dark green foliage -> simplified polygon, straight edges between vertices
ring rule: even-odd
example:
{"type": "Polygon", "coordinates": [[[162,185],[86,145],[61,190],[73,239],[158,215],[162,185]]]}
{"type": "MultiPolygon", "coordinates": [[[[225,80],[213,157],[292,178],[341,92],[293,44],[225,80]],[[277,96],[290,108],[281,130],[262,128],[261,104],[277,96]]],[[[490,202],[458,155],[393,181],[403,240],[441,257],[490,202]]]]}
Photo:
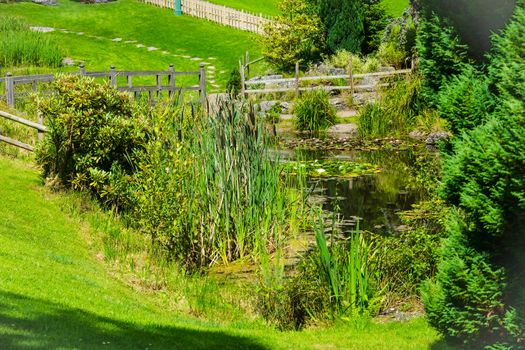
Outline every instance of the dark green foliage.
{"type": "Polygon", "coordinates": [[[394,19],[386,26],[379,49],[378,55],[383,64],[388,64],[393,65],[397,68],[409,67],[415,51],[416,39],[416,27],[414,17],[415,17],[413,9],[411,7],[410,10],[406,10],[401,17],[394,19]]]}
{"type": "Polygon", "coordinates": [[[301,95],[294,108],[295,120],[295,125],[298,130],[303,131],[316,132],[325,130],[328,127],[334,124],[336,115],[335,108],[330,103],[328,94],[325,90],[320,89],[306,92],[301,95]]]}
{"type": "Polygon", "coordinates": [[[523,57],[525,18],[524,2],[520,2],[513,19],[501,36],[494,38],[495,50],[491,58],[492,81],[497,90],[497,107],[486,123],[463,135],[454,145],[454,153],[445,159],[442,195],[451,204],[458,208],[458,213],[451,216],[448,231],[449,237],[443,249],[442,258],[436,282],[428,284],[424,291],[425,305],[432,324],[448,337],[457,341],[466,342],[472,347],[489,346],[496,348],[522,348],[525,340],[525,292],[523,288],[525,281],[524,269],[525,233],[525,83],[524,77],[525,63],[523,57]]]}
{"type": "Polygon", "coordinates": [[[482,73],[477,70],[474,66],[469,65],[465,65],[462,73],[451,78],[442,86],[437,99],[437,109],[441,118],[447,121],[449,129],[454,133],[458,134],[466,130],[470,130],[480,125],[486,121],[488,114],[494,110],[494,98],[489,90],[488,81],[482,73]]]}
{"type": "Polygon", "coordinates": [[[436,94],[447,79],[462,72],[464,65],[468,62],[467,55],[467,47],[460,42],[453,27],[451,27],[447,21],[434,14],[428,18],[421,20],[419,26],[416,45],[419,61],[419,69],[424,78],[423,89],[423,95],[429,104],[435,104],[436,94]]]}
{"type": "Polygon", "coordinates": [[[375,0],[309,0],[317,11],[324,27],[328,47],[332,53],[336,52],[343,49],[355,53],[370,53],[378,48],[382,33],[386,25],[386,13],[381,3],[375,0]]]}
{"type": "Polygon", "coordinates": [[[121,93],[108,85],[95,84],[91,79],[68,75],[60,78],[54,84],[55,94],[41,102],[39,106],[49,131],[37,150],[37,160],[43,171],[43,176],[47,178],[56,178],[61,185],[90,191],[96,196],[111,204],[124,204],[120,201],[127,201],[127,196],[120,180],[133,173],[137,152],[145,146],[146,141],[144,120],[138,116],[137,107],[127,94],[121,93]]]}
{"type": "Polygon", "coordinates": [[[423,9],[423,16],[429,19],[431,12],[435,12],[442,18],[447,18],[453,26],[464,44],[468,45],[470,58],[471,57],[481,61],[485,52],[489,50],[490,46],[490,37],[493,32],[496,32],[503,27],[510,17],[515,6],[516,0],[418,0],[418,6],[423,9]]]}
{"type": "Polygon", "coordinates": [[[240,93],[241,89],[241,78],[239,69],[236,66],[230,73],[230,75],[227,82],[226,88],[227,92],[233,94],[231,95],[236,96],[240,93]]]}

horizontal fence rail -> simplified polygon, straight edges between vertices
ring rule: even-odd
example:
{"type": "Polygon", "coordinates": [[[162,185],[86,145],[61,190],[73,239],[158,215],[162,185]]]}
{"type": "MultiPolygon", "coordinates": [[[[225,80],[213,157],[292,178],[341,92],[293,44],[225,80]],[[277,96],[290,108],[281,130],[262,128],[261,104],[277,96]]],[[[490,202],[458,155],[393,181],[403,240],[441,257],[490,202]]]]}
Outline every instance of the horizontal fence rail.
{"type": "MultiPolygon", "coordinates": [[[[204,106],[206,99],[206,74],[204,64],[200,64],[200,70],[187,72],[181,72],[175,71],[173,65],[170,65],[167,71],[157,70],[136,71],[128,70],[118,71],[113,65],[109,71],[95,72],[88,72],[83,65],[79,65],[79,72],[65,73],[62,74],[81,75],[88,77],[107,79],[111,85],[121,91],[129,92],[134,94],[136,98],[143,92],[148,93],[150,101],[154,101],[155,94],[158,98],[163,91],[167,92],[171,98],[174,93],[185,91],[199,91],[200,101],[204,106]],[[194,86],[176,86],[176,78],[183,76],[194,76],[199,79],[194,86]],[[146,85],[134,84],[133,77],[149,77],[155,77],[155,85],[146,85]],[[125,78],[125,84],[120,84],[118,77],[125,78]]],[[[52,83],[56,79],[55,75],[51,74],[45,74],[21,76],[13,76],[8,72],[5,78],[0,78],[0,84],[4,84],[5,94],[0,96],[4,98],[9,107],[15,107],[16,97],[26,96],[30,93],[27,89],[22,91],[17,91],[17,86],[26,85],[31,85],[31,92],[38,92],[38,85],[52,83]]]]}
{"type": "MultiPolygon", "coordinates": [[[[36,123],[4,111],[0,111],[0,117],[4,118],[9,120],[38,130],[39,134],[39,139],[43,138],[43,132],[47,132],[48,129],[41,123],[36,123]]],[[[34,147],[28,144],[0,134],[0,141],[4,142],[9,144],[29,151],[33,151],[34,147]]],[[[39,120],[41,121],[40,115],[39,120]]]]}
{"type": "Polygon", "coordinates": [[[240,62],[241,88],[241,92],[245,97],[249,94],[261,94],[294,91],[297,97],[301,91],[309,91],[319,89],[330,91],[350,90],[352,94],[358,91],[375,91],[379,88],[387,87],[391,84],[381,82],[382,78],[399,75],[406,75],[411,73],[413,69],[406,69],[380,72],[364,73],[354,74],[351,61],[349,65],[348,73],[343,75],[300,76],[299,63],[296,63],[295,72],[295,77],[289,78],[265,79],[253,79],[247,80],[245,76],[248,65],[240,62]],[[301,86],[301,82],[329,81],[342,80],[347,81],[348,85],[338,85],[336,86],[327,84],[315,86],[301,86]],[[378,81],[372,84],[366,84],[362,85],[356,84],[356,79],[371,78],[378,78],[378,81]],[[254,85],[256,88],[249,88],[254,85]]]}
{"type": "MultiPolygon", "coordinates": [[[[201,0],[181,0],[181,6],[182,14],[188,15],[194,17],[206,19],[210,21],[242,30],[260,34],[264,34],[264,26],[271,21],[271,17],[261,14],[254,14],[246,11],[238,10],[201,0]]],[[[175,10],[175,0],[140,0],[146,3],[161,7],[175,10]]]]}

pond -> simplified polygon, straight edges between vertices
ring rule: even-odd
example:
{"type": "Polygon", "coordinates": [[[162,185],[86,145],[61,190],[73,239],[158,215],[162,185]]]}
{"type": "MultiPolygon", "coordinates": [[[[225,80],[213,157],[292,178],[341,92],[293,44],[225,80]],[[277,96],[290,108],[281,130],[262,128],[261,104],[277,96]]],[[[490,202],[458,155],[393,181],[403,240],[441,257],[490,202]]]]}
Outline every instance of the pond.
{"type": "Polygon", "coordinates": [[[397,214],[401,211],[411,209],[412,205],[425,199],[426,195],[424,189],[415,185],[414,174],[418,171],[415,166],[417,161],[417,155],[427,150],[418,150],[395,151],[395,150],[355,151],[299,151],[283,150],[279,151],[281,161],[292,161],[315,162],[321,164],[328,162],[359,164],[366,164],[365,169],[379,169],[379,171],[365,171],[363,175],[356,173],[351,177],[323,176],[309,177],[308,183],[312,187],[308,200],[321,206],[326,217],[333,217],[332,213],[336,213],[341,223],[340,227],[343,233],[347,233],[355,229],[358,220],[360,229],[372,231],[376,233],[390,234],[403,230],[404,226],[397,214]]]}

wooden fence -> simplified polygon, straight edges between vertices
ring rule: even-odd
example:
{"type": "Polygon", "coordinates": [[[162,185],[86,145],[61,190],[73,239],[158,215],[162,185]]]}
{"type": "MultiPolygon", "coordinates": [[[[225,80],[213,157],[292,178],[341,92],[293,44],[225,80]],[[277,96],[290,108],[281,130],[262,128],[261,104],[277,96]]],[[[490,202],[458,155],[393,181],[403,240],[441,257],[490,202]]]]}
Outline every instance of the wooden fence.
{"type": "MultiPolygon", "coordinates": [[[[173,65],[170,65],[167,71],[156,70],[144,71],[118,71],[113,65],[109,71],[101,72],[87,72],[84,66],[80,64],[78,73],[68,73],[71,74],[77,74],[89,77],[98,78],[109,80],[111,85],[115,87],[120,91],[126,91],[134,94],[136,98],[142,93],[148,93],[150,101],[154,101],[154,96],[159,97],[163,91],[166,91],[170,97],[175,93],[185,91],[198,91],[201,104],[205,106],[206,98],[206,74],[204,64],[201,63],[199,71],[181,72],[175,71],[173,65]],[[198,83],[192,86],[176,86],[176,78],[182,76],[193,76],[198,77],[198,83]],[[138,85],[133,83],[133,77],[149,77],[155,77],[155,85],[138,85]],[[123,79],[118,78],[123,77],[125,81],[124,85],[120,84],[123,79]]],[[[17,99],[28,95],[28,92],[37,92],[40,84],[47,84],[52,82],[56,79],[54,74],[47,74],[20,76],[13,76],[8,72],[5,78],[0,78],[0,84],[4,84],[5,95],[0,95],[0,99],[4,99],[8,106],[14,107],[17,99]],[[25,84],[26,88],[22,88],[25,84]]]]}
{"type": "Polygon", "coordinates": [[[295,77],[291,78],[269,79],[256,79],[246,80],[245,75],[246,65],[240,64],[241,84],[241,92],[245,97],[249,94],[264,94],[269,93],[294,91],[297,98],[299,95],[300,91],[306,91],[318,89],[323,89],[328,91],[337,90],[350,90],[352,94],[358,91],[375,91],[377,88],[389,86],[389,83],[380,83],[368,85],[361,85],[356,83],[356,80],[364,78],[376,77],[380,80],[386,77],[412,73],[411,69],[396,70],[392,71],[378,72],[359,74],[354,74],[351,62],[347,74],[341,75],[307,76],[300,77],[299,63],[296,63],[295,72],[295,77]],[[306,86],[301,86],[301,82],[307,82],[340,80],[344,79],[348,85],[328,85],[306,86]],[[264,86],[261,88],[250,89],[249,86],[262,85],[264,86]],[[266,85],[277,85],[277,87],[266,88],[266,85]]]}
{"type": "MultiPolygon", "coordinates": [[[[191,16],[204,19],[235,28],[260,34],[264,34],[264,26],[271,21],[270,17],[259,13],[259,15],[226,7],[201,0],[181,0],[181,5],[182,13],[191,16]]],[[[140,0],[146,3],[165,8],[174,9],[175,4],[174,0],[140,0]]]]}
{"type": "MultiPolygon", "coordinates": [[[[0,110],[0,117],[7,119],[14,122],[19,123],[34,129],[38,130],[38,138],[42,139],[44,132],[47,132],[47,128],[43,125],[41,117],[39,117],[39,122],[37,123],[28,120],[0,110]]],[[[0,134],[0,141],[10,144],[15,146],[29,151],[33,151],[34,147],[28,144],[0,134]]]]}

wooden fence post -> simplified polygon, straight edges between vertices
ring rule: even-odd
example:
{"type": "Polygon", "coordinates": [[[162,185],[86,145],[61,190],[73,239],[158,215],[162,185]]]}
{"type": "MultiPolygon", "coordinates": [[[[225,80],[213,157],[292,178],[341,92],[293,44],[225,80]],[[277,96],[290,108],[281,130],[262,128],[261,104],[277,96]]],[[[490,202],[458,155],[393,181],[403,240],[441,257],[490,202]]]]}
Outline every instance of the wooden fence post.
{"type": "Polygon", "coordinates": [[[296,62],[295,69],[295,97],[298,98],[299,96],[299,62],[296,62]]]}
{"type": "Polygon", "coordinates": [[[172,98],[175,92],[175,84],[174,65],[172,64],[170,64],[168,70],[169,73],[168,78],[168,85],[170,89],[168,94],[170,99],[172,98]]]}
{"type": "Polygon", "coordinates": [[[14,90],[14,81],[12,75],[13,74],[9,72],[6,74],[5,85],[6,101],[8,106],[10,107],[14,107],[15,103],[14,90]]]}
{"type": "Polygon", "coordinates": [[[249,75],[250,71],[250,64],[249,55],[249,51],[246,51],[246,60],[247,72],[249,75]]]}
{"type": "Polygon", "coordinates": [[[200,65],[199,78],[200,76],[199,86],[200,98],[200,102],[203,108],[205,107],[206,101],[206,75],[205,66],[202,62],[200,65]]]}
{"type": "Polygon", "coordinates": [[[79,74],[82,75],[86,75],[86,72],[85,67],[83,63],[82,62],[79,66],[79,74]]]}
{"type": "Polygon", "coordinates": [[[246,97],[246,90],[245,79],[245,75],[244,66],[240,60],[239,63],[239,69],[241,81],[241,95],[243,98],[246,97]]]}
{"type": "Polygon", "coordinates": [[[354,85],[353,68],[353,64],[352,57],[350,57],[349,64],[349,83],[351,90],[351,94],[353,98],[354,95],[354,85]]]}
{"type": "Polygon", "coordinates": [[[117,85],[117,74],[115,66],[112,65],[110,68],[110,85],[114,87],[118,86],[117,85]]]}

